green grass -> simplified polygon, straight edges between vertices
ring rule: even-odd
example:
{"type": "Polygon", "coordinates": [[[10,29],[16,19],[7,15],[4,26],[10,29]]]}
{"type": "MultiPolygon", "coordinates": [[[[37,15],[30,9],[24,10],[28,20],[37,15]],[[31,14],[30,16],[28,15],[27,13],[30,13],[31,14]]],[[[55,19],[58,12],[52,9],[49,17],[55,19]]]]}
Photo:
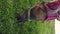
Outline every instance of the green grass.
{"type": "Polygon", "coordinates": [[[43,23],[35,21],[34,20],[30,22],[21,23],[16,20],[17,18],[16,19],[17,13],[18,13],[24,10],[25,9],[27,9],[36,4],[40,2],[42,0],[0,0],[0,34],[2,31],[2,34],[54,34],[54,21],[49,22],[47,23],[43,23]]]}

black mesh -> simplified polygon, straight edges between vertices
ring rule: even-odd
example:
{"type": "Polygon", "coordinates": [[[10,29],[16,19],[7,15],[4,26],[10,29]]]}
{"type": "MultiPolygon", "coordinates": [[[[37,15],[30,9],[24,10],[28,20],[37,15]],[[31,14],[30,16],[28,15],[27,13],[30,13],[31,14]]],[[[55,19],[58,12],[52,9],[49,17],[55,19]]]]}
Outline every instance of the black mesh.
{"type": "Polygon", "coordinates": [[[59,16],[60,14],[60,9],[58,12],[59,16]]]}

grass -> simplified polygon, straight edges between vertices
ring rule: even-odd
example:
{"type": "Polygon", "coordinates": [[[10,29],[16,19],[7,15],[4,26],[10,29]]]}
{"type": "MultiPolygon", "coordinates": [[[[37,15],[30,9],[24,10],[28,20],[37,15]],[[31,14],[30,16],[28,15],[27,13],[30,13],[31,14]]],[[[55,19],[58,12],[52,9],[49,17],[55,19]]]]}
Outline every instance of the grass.
{"type": "Polygon", "coordinates": [[[43,23],[39,22],[32,20],[34,21],[28,22],[28,21],[24,23],[19,22],[15,19],[18,19],[16,18],[17,14],[18,13],[24,10],[25,9],[27,9],[41,1],[42,0],[0,0],[0,33],[5,34],[54,34],[54,21],[51,21],[47,23],[43,23]]]}

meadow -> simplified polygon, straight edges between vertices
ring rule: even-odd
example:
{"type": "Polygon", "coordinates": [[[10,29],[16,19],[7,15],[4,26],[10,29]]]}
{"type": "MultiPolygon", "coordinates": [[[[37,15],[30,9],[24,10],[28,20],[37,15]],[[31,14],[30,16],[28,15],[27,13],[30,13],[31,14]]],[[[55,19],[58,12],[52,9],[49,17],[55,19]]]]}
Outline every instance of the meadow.
{"type": "MultiPolygon", "coordinates": [[[[52,21],[50,21],[46,23],[38,22],[34,20],[25,22],[26,23],[20,22],[18,22],[16,16],[17,18],[17,13],[21,12],[25,9],[27,9],[42,1],[42,0],[0,0],[0,34],[54,34],[54,23],[55,25],[54,20],[52,21]]],[[[47,1],[51,1],[49,0],[44,0],[46,2],[47,1]]]]}

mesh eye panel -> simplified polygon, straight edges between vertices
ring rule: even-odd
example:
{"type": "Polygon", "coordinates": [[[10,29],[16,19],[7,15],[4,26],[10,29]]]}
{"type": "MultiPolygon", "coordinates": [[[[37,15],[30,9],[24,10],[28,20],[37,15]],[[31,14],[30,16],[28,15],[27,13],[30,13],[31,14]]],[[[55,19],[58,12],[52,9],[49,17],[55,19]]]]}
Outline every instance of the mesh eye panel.
{"type": "Polygon", "coordinates": [[[59,16],[60,14],[60,9],[58,12],[59,16]]]}

